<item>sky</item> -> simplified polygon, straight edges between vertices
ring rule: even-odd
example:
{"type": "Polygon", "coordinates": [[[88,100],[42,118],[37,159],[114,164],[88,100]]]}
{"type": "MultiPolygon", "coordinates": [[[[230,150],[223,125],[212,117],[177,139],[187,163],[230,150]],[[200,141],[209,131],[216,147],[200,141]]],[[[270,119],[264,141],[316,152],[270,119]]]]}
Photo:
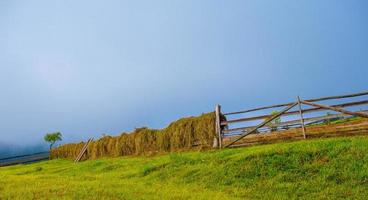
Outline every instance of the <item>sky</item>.
{"type": "Polygon", "coordinates": [[[290,0],[230,0],[226,1],[214,0],[146,0],[86,1],[59,0],[51,1],[1,0],[0,8],[0,143],[28,145],[42,143],[44,133],[61,131],[65,142],[74,142],[107,134],[115,135],[141,127],[162,128],[181,117],[197,115],[214,110],[216,104],[220,104],[224,112],[293,101],[298,94],[303,98],[313,98],[365,91],[368,87],[368,2],[364,0],[327,0],[323,1],[315,0],[294,1],[290,0]]]}

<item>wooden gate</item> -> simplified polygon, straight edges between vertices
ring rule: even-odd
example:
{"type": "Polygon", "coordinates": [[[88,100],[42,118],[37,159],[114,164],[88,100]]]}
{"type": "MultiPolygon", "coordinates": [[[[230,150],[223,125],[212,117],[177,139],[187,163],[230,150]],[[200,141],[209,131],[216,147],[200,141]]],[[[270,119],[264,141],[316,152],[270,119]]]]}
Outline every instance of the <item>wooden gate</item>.
{"type": "Polygon", "coordinates": [[[368,118],[368,110],[361,109],[366,105],[368,105],[368,92],[363,92],[359,93],[337,96],[324,97],[315,99],[304,100],[297,96],[294,102],[256,108],[234,112],[221,113],[221,106],[217,105],[215,110],[216,116],[216,128],[218,139],[219,148],[226,147],[233,147],[241,145],[241,140],[248,135],[259,133],[265,134],[273,132],[275,130],[284,130],[294,128],[300,128],[300,134],[304,139],[307,137],[306,132],[306,126],[325,122],[329,120],[333,120],[347,118],[353,116],[357,117],[368,118]],[[325,101],[345,101],[329,105],[323,102],[325,101]],[[278,109],[278,111],[273,110],[271,114],[269,112],[270,109],[278,109]],[[347,109],[354,107],[355,110],[347,109]],[[244,126],[244,124],[249,124],[251,125],[244,126]],[[328,111],[333,113],[324,113],[328,111]],[[242,117],[247,114],[249,116],[242,117]],[[284,121],[280,119],[285,118],[284,121]],[[268,109],[268,113],[265,113],[268,109]],[[359,110],[356,109],[358,106],[359,110]]]}

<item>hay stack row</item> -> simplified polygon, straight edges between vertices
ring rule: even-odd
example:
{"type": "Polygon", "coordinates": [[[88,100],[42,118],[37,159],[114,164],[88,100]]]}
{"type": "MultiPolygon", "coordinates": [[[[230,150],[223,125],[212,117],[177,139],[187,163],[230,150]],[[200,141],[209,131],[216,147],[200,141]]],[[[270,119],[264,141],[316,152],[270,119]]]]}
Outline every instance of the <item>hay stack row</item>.
{"type": "MultiPolygon", "coordinates": [[[[160,130],[145,128],[139,128],[131,133],[123,133],[119,136],[105,136],[96,141],[91,142],[88,147],[87,154],[84,155],[83,160],[90,159],[94,159],[102,157],[113,157],[129,155],[150,155],[162,152],[169,152],[192,149],[198,148],[196,149],[211,148],[215,134],[215,113],[207,113],[200,116],[184,118],[172,123],[167,127],[160,130]]],[[[51,151],[51,158],[61,158],[74,159],[80,152],[84,144],[83,142],[75,144],[65,144],[51,151]]]]}

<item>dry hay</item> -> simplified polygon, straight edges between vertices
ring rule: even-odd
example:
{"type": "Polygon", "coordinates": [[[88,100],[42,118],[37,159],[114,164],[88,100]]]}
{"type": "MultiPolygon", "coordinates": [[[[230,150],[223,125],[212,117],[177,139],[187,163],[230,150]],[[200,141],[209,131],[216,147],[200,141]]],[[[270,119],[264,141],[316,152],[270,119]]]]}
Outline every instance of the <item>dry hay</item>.
{"type": "MultiPolygon", "coordinates": [[[[103,157],[113,157],[129,155],[151,155],[160,152],[168,152],[195,149],[211,148],[214,137],[216,137],[215,130],[215,114],[212,112],[196,117],[183,118],[170,124],[169,126],[161,130],[151,129],[145,127],[136,129],[131,133],[123,133],[119,136],[112,137],[110,136],[105,136],[89,144],[87,152],[82,159],[95,159],[103,157]]],[[[63,145],[51,151],[51,158],[59,158],[74,159],[80,152],[84,144],[83,142],[76,144],[69,144],[63,145]]]]}

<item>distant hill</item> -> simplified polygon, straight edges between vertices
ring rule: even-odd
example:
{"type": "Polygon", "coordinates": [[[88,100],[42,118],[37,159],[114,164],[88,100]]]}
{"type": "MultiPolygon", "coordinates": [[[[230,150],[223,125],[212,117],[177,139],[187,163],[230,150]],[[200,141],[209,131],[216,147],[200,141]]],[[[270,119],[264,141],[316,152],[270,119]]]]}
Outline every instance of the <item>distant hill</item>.
{"type": "Polygon", "coordinates": [[[35,145],[23,146],[16,145],[4,143],[5,142],[0,142],[0,158],[2,158],[19,155],[29,154],[46,151],[48,150],[47,145],[39,144],[35,145]]]}

